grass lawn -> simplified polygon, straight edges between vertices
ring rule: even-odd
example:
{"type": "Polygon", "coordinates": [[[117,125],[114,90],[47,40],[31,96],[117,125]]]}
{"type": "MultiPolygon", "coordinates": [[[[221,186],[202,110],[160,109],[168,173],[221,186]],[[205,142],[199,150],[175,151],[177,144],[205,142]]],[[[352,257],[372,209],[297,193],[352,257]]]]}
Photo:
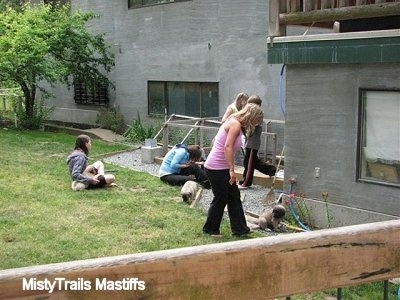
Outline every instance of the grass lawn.
{"type": "MultiPolygon", "coordinates": [[[[228,221],[223,219],[221,231],[224,236],[221,240],[203,234],[201,230],[206,216],[201,209],[191,209],[181,201],[179,187],[168,186],[152,175],[123,168],[105,163],[105,168],[115,170],[118,187],[106,189],[73,192],[70,187],[71,181],[65,159],[73,149],[76,137],[60,132],[56,133],[35,131],[29,132],[0,129],[0,249],[0,269],[4,269],[108,256],[128,254],[238,240],[241,238],[232,237],[228,221]]],[[[374,283],[344,290],[344,299],[382,299],[382,283],[374,283]]],[[[123,150],[130,150],[129,146],[107,143],[93,138],[90,163],[104,155],[123,150]]],[[[292,299],[326,299],[326,294],[335,295],[335,290],[324,293],[292,297],[292,299]]],[[[396,299],[396,287],[391,284],[389,299],[396,299]]],[[[261,233],[254,233],[251,237],[262,237],[261,233]]]]}
{"type": "MultiPolygon", "coordinates": [[[[231,236],[228,222],[224,221],[221,228],[225,238],[217,240],[202,233],[202,226],[205,220],[205,213],[199,209],[191,209],[180,200],[180,188],[163,184],[158,178],[143,172],[137,172],[105,163],[105,168],[115,170],[118,187],[114,188],[74,192],[70,188],[71,181],[66,162],[66,157],[73,149],[76,136],[61,133],[0,130],[1,149],[0,190],[1,195],[0,210],[0,269],[100,257],[135,253],[236,240],[237,238],[231,236]]],[[[127,146],[107,143],[94,138],[90,162],[99,156],[130,148],[127,146]]]]}

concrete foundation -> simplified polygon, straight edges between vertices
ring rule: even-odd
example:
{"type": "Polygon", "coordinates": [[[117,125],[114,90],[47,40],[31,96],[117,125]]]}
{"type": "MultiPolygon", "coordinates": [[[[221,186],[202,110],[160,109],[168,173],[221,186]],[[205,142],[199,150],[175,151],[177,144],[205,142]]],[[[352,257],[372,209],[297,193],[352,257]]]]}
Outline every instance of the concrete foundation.
{"type": "Polygon", "coordinates": [[[145,146],[141,148],[141,162],[144,163],[153,163],[156,156],[157,157],[162,156],[162,148],[161,146],[151,147],[147,147],[145,146]]]}

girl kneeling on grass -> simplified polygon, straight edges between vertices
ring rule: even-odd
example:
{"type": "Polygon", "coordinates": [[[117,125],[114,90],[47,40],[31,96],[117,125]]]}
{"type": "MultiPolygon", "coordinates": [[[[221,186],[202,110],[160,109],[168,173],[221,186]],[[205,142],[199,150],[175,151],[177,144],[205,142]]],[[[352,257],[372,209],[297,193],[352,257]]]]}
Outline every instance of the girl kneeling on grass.
{"type": "Polygon", "coordinates": [[[91,148],[91,140],[89,136],[85,135],[79,135],[76,140],[75,145],[74,151],[69,155],[67,159],[67,163],[69,167],[69,172],[71,177],[73,181],[71,186],[74,191],[84,190],[84,189],[105,187],[109,186],[114,185],[115,180],[115,176],[111,174],[104,174],[104,166],[101,161],[97,161],[91,165],[87,164],[88,159],[88,155],[91,148]]]}

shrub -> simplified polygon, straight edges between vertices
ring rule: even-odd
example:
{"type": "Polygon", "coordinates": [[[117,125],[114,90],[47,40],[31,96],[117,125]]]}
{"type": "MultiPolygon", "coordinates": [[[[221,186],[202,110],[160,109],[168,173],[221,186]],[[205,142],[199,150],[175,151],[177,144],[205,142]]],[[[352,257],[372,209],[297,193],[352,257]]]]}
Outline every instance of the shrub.
{"type": "Polygon", "coordinates": [[[100,127],[105,129],[109,129],[118,134],[123,134],[126,128],[126,126],[123,115],[120,113],[118,109],[112,108],[103,108],[99,110],[97,117],[96,124],[99,124],[100,127]]]}

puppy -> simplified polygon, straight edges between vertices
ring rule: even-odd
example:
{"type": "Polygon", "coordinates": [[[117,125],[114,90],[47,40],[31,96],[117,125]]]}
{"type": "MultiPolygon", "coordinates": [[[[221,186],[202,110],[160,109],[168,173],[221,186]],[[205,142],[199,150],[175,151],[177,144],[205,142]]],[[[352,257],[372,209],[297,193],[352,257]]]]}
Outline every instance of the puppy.
{"type": "MultiPolygon", "coordinates": [[[[84,169],[83,175],[87,177],[92,178],[97,174],[97,169],[92,165],[88,165],[85,170],[84,169]]],[[[72,190],[75,191],[80,191],[86,189],[87,187],[84,183],[77,181],[73,181],[71,185],[72,190]]]]}
{"type": "Polygon", "coordinates": [[[181,194],[183,201],[189,204],[195,199],[198,188],[198,184],[194,181],[188,181],[182,186],[181,193],[181,194]]]}
{"type": "Polygon", "coordinates": [[[280,205],[275,205],[273,208],[266,211],[259,216],[258,220],[258,224],[261,228],[265,230],[267,228],[268,228],[274,231],[278,228],[278,226],[285,216],[286,212],[286,210],[284,206],[280,205]]]}

